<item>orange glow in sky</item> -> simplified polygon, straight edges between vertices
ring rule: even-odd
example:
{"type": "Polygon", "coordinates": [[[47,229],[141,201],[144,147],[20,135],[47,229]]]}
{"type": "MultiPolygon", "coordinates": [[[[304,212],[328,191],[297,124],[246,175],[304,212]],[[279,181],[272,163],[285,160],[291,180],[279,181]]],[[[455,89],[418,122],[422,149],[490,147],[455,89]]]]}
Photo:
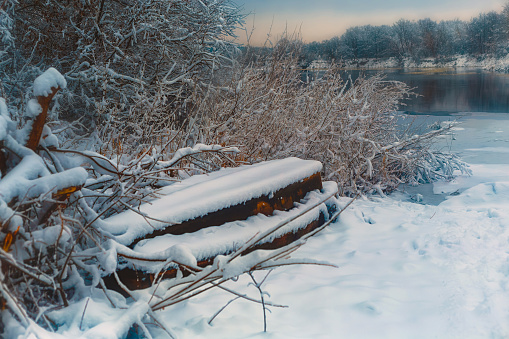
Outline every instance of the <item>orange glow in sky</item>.
{"type": "Polygon", "coordinates": [[[242,5],[246,13],[253,13],[246,18],[245,31],[238,32],[240,42],[245,43],[249,35],[251,45],[263,45],[269,33],[273,42],[286,30],[289,33],[299,33],[304,42],[319,41],[342,35],[348,27],[363,25],[391,25],[400,19],[415,20],[430,18],[437,21],[458,19],[466,21],[483,12],[496,11],[501,11],[505,2],[501,0],[375,0],[315,0],[311,1],[293,0],[243,0],[235,3],[242,5]]]}

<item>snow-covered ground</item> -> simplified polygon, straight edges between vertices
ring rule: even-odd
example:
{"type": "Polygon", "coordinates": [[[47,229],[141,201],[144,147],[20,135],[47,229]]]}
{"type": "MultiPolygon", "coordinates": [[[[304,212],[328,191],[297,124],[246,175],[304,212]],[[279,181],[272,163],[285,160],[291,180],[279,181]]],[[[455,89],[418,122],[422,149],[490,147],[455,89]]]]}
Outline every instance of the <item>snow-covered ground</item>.
{"type": "MultiPolygon", "coordinates": [[[[234,296],[217,290],[162,311],[158,319],[165,322],[179,338],[508,338],[509,331],[509,116],[497,114],[463,115],[461,124],[456,129],[456,140],[443,144],[462,153],[474,171],[473,177],[458,177],[454,181],[419,187],[417,191],[396,193],[386,198],[358,199],[343,213],[338,221],[313,238],[292,256],[330,262],[338,268],[318,266],[295,266],[277,269],[270,274],[263,285],[271,302],[289,306],[285,308],[271,307],[267,317],[268,332],[263,334],[263,316],[261,306],[241,299],[235,300],[208,325],[209,319],[234,296]],[[412,202],[421,193],[420,203],[412,202]]],[[[237,282],[227,285],[253,297],[259,297],[257,289],[250,284],[250,277],[241,277],[237,282]]],[[[257,279],[262,280],[265,272],[257,272],[257,279]]],[[[346,204],[349,200],[344,198],[340,201],[346,204]]]]}
{"type": "MultiPolygon", "coordinates": [[[[271,306],[267,318],[267,333],[263,332],[262,306],[217,288],[153,313],[153,320],[165,325],[175,338],[269,338],[273,339],[322,338],[509,338],[509,114],[461,114],[454,139],[444,138],[440,147],[460,153],[471,165],[474,175],[470,177],[460,176],[449,182],[444,181],[416,187],[404,187],[387,197],[362,198],[355,201],[341,214],[338,220],[313,237],[291,256],[321,262],[326,261],[337,267],[310,265],[288,266],[274,270],[265,278],[266,272],[254,272],[257,283],[266,279],[262,285],[267,303],[289,306],[285,308],[271,306]]],[[[65,308],[48,312],[58,327],[57,333],[49,333],[30,321],[28,330],[8,316],[4,319],[8,338],[65,338],[113,338],[122,335],[149,310],[145,299],[128,303],[119,295],[111,292],[107,300],[100,289],[92,289],[91,294],[65,308]]],[[[231,281],[221,285],[258,300],[261,295],[249,276],[243,275],[235,282],[231,281]]],[[[153,338],[168,338],[168,333],[144,320],[153,338]]],[[[447,124],[451,117],[431,117],[447,124]]],[[[341,197],[340,204],[346,205],[351,199],[341,197]]],[[[132,330],[128,338],[138,338],[132,330]]]]}

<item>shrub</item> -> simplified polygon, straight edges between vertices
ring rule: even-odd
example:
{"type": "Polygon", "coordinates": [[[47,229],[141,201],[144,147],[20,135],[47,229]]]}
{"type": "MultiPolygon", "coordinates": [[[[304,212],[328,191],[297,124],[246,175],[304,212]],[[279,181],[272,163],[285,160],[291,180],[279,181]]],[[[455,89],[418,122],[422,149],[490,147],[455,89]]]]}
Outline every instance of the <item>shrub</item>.
{"type": "MultiPolygon", "coordinates": [[[[7,337],[27,336],[48,337],[55,331],[81,332],[86,336],[103,335],[105,327],[109,337],[125,337],[131,331],[151,338],[151,325],[163,329],[172,338],[171,331],[159,320],[156,311],[182,302],[212,288],[220,288],[238,297],[267,306],[279,306],[264,302],[263,292],[258,300],[238,293],[221,285],[243,273],[271,269],[282,265],[311,264],[309,260],[290,259],[288,255],[304,244],[304,240],[334,220],[330,220],[296,242],[272,251],[252,251],[262,242],[293,219],[280,223],[273,228],[255,235],[240,248],[215,260],[214,264],[203,268],[198,266],[194,257],[179,246],[172,247],[166,262],[154,262],[132,251],[109,232],[104,218],[128,209],[141,214],[137,208],[141,203],[155,199],[159,188],[189,175],[216,170],[225,165],[236,166],[234,159],[237,149],[218,145],[199,145],[182,149],[160,148],[155,147],[139,154],[124,155],[124,159],[111,159],[92,151],[60,148],[58,139],[45,122],[51,99],[67,85],[64,77],[54,69],[50,69],[37,78],[33,87],[33,94],[36,98],[30,100],[26,111],[11,115],[2,97],[0,99],[0,335],[7,337]],[[157,281],[144,290],[131,291],[123,285],[117,274],[120,265],[116,255],[126,254],[131,258],[155,267],[157,281]],[[107,274],[114,277],[124,295],[107,288],[104,278],[107,274]],[[101,315],[91,317],[93,322],[83,324],[83,316],[88,306],[101,315]],[[175,279],[163,280],[163,271],[169,267],[178,269],[175,279]],[[23,116],[27,122],[19,129],[11,117],[23,116]]],[[[318,206],[313,205],[303,210],[301,215],[318,206]]]]}
{"type": "Polygon", "coordinates": [[[455,169],[467,171],[465,164],[455,157],[431,150],[431,145],[436,138],[450,132],[447,127],[418,136],[407,135],[398,123],[399,115],[397,110],[401,102],[412,94],[408,86],[402,82],[386,81],[383,75],[361,77],[354,81],[341,74],[341,70],[333,65],[317,80],[306,84],[301,78],[301,71],[296,67],[301,43],[283,38],[275,47],[269,57],[238,70],[233,74],[228,90],[221,96],[209,96],[202,104],[204,141],[229,145],[241,145],[248,160],[253,162],[264,160],[293,156],[321,161],[324,165],[324,177],[338,182],[341,195],[354,195],[359,192],[391,191],[403,182],[420,182],[432,180],[442,176],[450,177],[455,169]]]}
{"type": "Polygon", "coordinates": [[[214,73],[223,67],[230,67],[237,52],[236,45],[233,41],[235,31],[242,23],[243,17],[238,6],[230,0],[211,1],[207,0],[193,1],[171,0],[110,1],[99,0],[81,1],[48,0],[43,2],[35,0],[5,0],[0,9],[0,55],[2,82],[9,105],[21,107],[24,90],[31,82],[33,78],[49,67],[57,67],[69,82],[69,88],[60,99],[60,115],[70,121],[85,116],[89,127],[100,126],[110,121],[110,114],[115,113],[115,119],[132,119],[134,115],[143,114],[145,110],[159,110],[164,113],[148,121],[140,117],[137,122],[149,124],[157,120],[169,123],[187,119],[186,113],[192,103],[187,100],[191,92],[204,90],[210,84],[214,73]]]}

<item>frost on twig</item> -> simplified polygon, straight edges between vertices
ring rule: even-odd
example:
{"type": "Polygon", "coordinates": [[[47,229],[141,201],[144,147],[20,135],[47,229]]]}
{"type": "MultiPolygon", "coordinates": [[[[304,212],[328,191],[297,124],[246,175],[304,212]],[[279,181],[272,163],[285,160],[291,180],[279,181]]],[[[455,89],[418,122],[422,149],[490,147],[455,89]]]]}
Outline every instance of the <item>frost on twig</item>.
{"type": "Polygon", "coordinates": [[[271,311],[266,307],[265,296],[271,297],[270,296],[267,292],[263,291],[262,286],[265,281],[269,275],[272,271],[273,270],[269,270],[263,279],[259,283],[254,276],[252,271],[248,273],[251,278],[253,282],[253,286],[256,287],[259,292],[263,314],[264,332],[267,332],[267,320],[266,311],[271,311]]]}

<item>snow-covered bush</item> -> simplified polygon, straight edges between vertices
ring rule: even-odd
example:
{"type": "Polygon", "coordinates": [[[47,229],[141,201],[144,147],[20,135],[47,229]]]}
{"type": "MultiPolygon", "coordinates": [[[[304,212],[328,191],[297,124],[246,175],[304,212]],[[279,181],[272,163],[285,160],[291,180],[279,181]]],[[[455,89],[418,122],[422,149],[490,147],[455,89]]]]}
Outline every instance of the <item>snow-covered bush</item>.
{"type": "Polygon", "coordinates": [[[50,66],[59,69],[69,83],[69,88],[60,95],[58,115],[68,121],[84,118],[88,132],[94,132],[94,126],[108,127],[119,143],[126,143],[122,139],[127,135],[139,132],[133,125],[145,131],[164,125],[175,125],[179,127],[189,121],[193,102],[187,100],[192,92],[204,92],[211,83],[215,73],[223,67],[230,67],[237,52],[234,30],[242,24],[243,17],[238,6],[230,0],[193,0],[189,1],[173,0],[109,1],[99,0],[62,2],[57,0],[40,1],[34,0],[5,0],[0,9],[0,62],[1,86],[10,106],[22,107],[24,90],[38,74],[50,66]]]}
{"type": "MultiPolygon", "coordinates": [[[[273,305],[264,301],[262,292],[260,299],[242,295],[221,285],[239,275],[257,270],[272,269],[281,265],[310,264],[309,260],[290,259],[289,255],[303,244],[306,238],[319,231],[334,219],[290,245],[271,251],[252,251],[258,244],[278,231],[290,221],[280,222],[277,226],[255,235],[240,248],[227,255],[219,256],[212,265],[203,268],[198,266],[195,257],[180,247],[173,248],[165,263],[154,263],[161,274],[167,266],[179,268],[175,279],[163,280],[157,273],[155,282],[146,289],[130,291],[117,276],[118,265],[117,254],[134,252],[108,231],[107,217],[128,209],[147,218],[138,208],[141,203],[155,199],[159,188],[189,175],[216,170],[225,164],[236,166],[234,157],[238,150],[232,147],[198,144],[193,147],[171,149],[168,144],[161,148],[154,147],[140,154],[124,154],[124,158],[110,159],[96,152],[62,147],[58,138],[45,123],[52,98],[68,85],[65,79],[57,70],[51,68],[35,79],[31,96],[36,97],[29,101],[24,112],[13,112],[8,109],[4,99],[0,99],[0,336],[8,338],[21,336],[50,337],[94,337],[123,338],[127,336],[150,337],[154,331],[172,337],[172,331],[158,319],[157,310],[171,307],[213,288],[219,288],[238,297],[267,306],[273,305]],[[116,280],[121,293],[105,283],[105,275],[116,280]]],[[[306,213],[313,209],[314,205],[301,212],[306,213]]]]}
{"type": "Polygon", "coordinates": [[[454,169],[466,170],[465,165],[456,157],[431,150],[432,141],[450,131],[447,127],[418,136],[407,135],[405,128],[398,127],[398,105],[412,93],[409,87],[402,82],[386,81],[382,75],[352,80],[341,75],[341,71],[332,65],[319,80],[308,83],[302,80],[297,64],[301,43],[283,38],[277,45],[269,57],[236,71],[225,96],[209,97],[202,109],[206,123],[203,127],[204,139],[208,142],[241,146],[248,161],[256,161],[293,156],[321,161],[324,165],[323,176],[338,182],[341,194],[352,195],[358,192],[390,191],[403,182],[420,182],[433,179],[439,176],[450,176],[454,169]]]}

